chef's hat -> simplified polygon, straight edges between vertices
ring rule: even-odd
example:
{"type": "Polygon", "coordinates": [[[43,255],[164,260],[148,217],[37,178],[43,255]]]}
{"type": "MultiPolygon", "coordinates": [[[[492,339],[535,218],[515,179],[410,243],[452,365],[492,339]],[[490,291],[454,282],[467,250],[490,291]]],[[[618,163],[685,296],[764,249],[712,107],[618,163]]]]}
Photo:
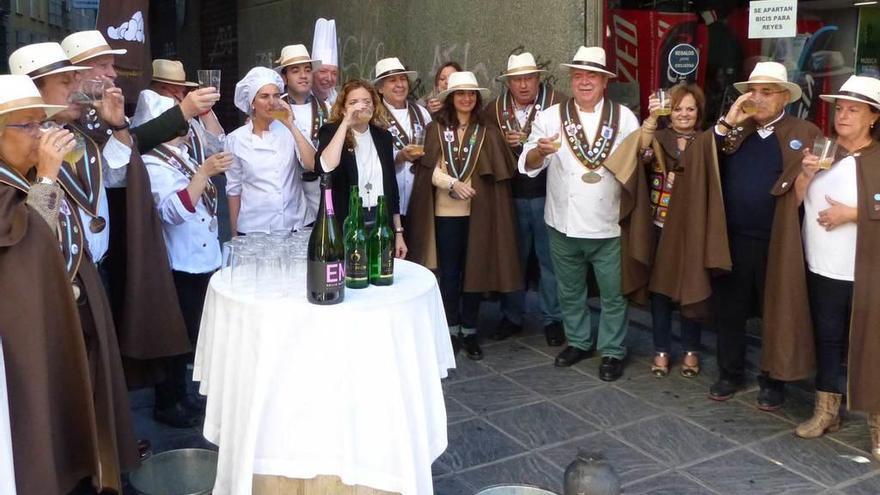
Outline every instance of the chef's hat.
{"type": "Polygon", "coordinates": [[[251,115],[253,101],[260,88],[269,84],[277,85],[279,92],[283,92],[283,81],[278,73],[271,69],[262,66],[252,68],[241,81],[236,84],[234,99],[235,106],[245,113],[251,115]]]}

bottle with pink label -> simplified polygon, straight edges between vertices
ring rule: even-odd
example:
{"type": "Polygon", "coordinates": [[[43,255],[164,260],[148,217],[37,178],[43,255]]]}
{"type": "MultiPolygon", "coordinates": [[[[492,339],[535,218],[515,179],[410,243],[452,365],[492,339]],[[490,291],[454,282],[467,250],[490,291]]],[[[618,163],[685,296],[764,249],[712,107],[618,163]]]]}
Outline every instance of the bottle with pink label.
{"type": "Polygon", "coordinates": [[[320,179],[321,193],[319,212],[309,239],[307,259],[307,297],[310,303],[324,305],[335,304],[343,301],[345,286],[345,257],[342,234],[335,218],[329,174],[323,174],[320,179]]]}

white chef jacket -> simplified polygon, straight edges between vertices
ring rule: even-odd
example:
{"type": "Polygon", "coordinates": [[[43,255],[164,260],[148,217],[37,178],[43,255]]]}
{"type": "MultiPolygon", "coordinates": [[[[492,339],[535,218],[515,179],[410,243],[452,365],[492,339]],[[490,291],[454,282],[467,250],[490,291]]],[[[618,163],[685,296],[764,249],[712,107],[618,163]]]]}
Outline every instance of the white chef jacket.
{"type": "MultiPolygon", "coordinates": [[[[619,218],[621,186],[612,173],[603,166],[594,171],[603,178],[596,184],[587,184],[580,179],[587,171],[568,146],[560,115],[560,103],[537,113],[532,125],[531,133],[518,162],[519,172],[535,178],[544,168],[549,168],[547,176],[547,197],[544,216],[546,224],[569,237],[596,239],[614,238],[620,235],[619,218]],[[526,159],[528,152],[537,147],[538,138],[548,138],[558,133],[563,143],[559,151],[546,157],[541,167],[533,170],[526,170],[526,159]]],[[[637,117],[627,108],[620,105],[618,132],[609,152],[609,156],[628,135],[640,128],[637,117]]],[[[584,132],[591,144],[599,126],[604,103],[603,97],[591,113],[577,110],[584,132]]]]}
{"type": "MultiPolygon", "coordinates": [[[[221,254],[218,233],[219,229],[211,230],[212,213],[200,197],[195,203],[188,202],[193,209],[188,208],[180,194],[188,196],[186,189],[191,181],[173,166],[148,153],[143,158],[151,183],[151,190],[161,221],[170,264],[173,270],[195,274],[210,273],[221,266],[221,254]]],[[[199,165],[191,159],[184,145],[172,150],[179,156],[186,160],[193,170],[197,170],[199,165]]]]}
{"type": "Polygon", "coordinates": [[[238,231],[244,233],[298,229],[304,226],[306,214],[306,203],[301,179],[295,166],[299,154],[292,134],[281,122],[273,120],[268,130],[260,136],[253,134],[253,123],[249,122],[227,135],[225,149],[234,155],[232,166],[226,173],[227,182],[226,191],[228,196],[240,196],[241,204],[237,227],[238,231]]]}

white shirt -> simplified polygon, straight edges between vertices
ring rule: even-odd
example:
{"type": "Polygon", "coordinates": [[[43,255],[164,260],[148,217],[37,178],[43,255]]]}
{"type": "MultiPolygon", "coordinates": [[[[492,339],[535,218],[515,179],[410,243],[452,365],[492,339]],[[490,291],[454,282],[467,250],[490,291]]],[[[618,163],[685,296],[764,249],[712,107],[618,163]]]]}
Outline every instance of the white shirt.
{"type": "MultiPolygon", "coordinates": [[[[102,151],[102,175],[103,187],[98,188],[97,213],[106,222],[103,231],[94,234],[89,227],[93,217],[83,209],[78,207],[79,214],[83,226],[85,241],[92,259],[96,263],[101,261],[105,257],[109,247],[110,227],[109,208],[105,188],[113,188],[124,187],[126,183],[127,166],[130,159],[131,148],[120,142],[114,137],[110,137],[102,151]]],[[[98,157],[87,157],[91,164],[98,157]]]]}
{"type": "MultiPolygon", "coordinates": [[[[597,184],[587,184],[580,179],[587,171],[565,142],[566,136],[561,123],[559,103],[536,113],[529,138],[525,145],[518,164],[519,171],[534,178],[544,169],[549,167],[547,178],[547,198],[545,206],[545,221],[549,226],[570,237],[595,239],[614,238],[620,235],[619,218],[621,186],[610,171],[602,166],[594,171],[602,177],[597,184]],[[557,133],[563,142],[559,151],[546,157],[541,167],[533,170],[526,170],[526,158],[529,152],[537,146],[538,139],[550,137],[557,133]]],[[[620,106],[618,132],[609,154],[613,153],[626,136],[639,129],[639,121],[627,107],[620,106]]],[[[604,99],[596,105],[593,113],[577,111],[585,133],[591,144],[599,127],[604,99]]]]}
{"type": "Polygon", "coordinates": [[[804,239],[806,260],[810,271],[822,276],[838,280],[853,281],[854,275],[857,233],[857,224],[847,223],[828,231],[816,222],[820,212],[831,207],[825,198],[827,196],[847,206],[856,206],[858,202],[857,168],[855,159],[849,156],[834,164],[830,170],[818,172],[808,186],[804,200],[804,217],[802,230],[804,239]]]}
{"type": "MultiPolygon", "coordinates": [[[[399,203],[400,214],[405,216],[408,208],[408,204],[410,200],[414,181],[414,172],[411,170],[412,162],[406,161],[401,164],[396,170],[396,179],[398,184],[400,204],[399,203]]],[[[386,107],[410,138],[412,126],[409,114],[408,108],[399,109],[395,108],[389,104],[385,103],[386,107]]],[[[415,105],[421,113],[424,121],[425,129],[432,120],[430,114],[425,108],[420,105],[415,105]]],[[[396,147],[392,150],[395,160],[399,151],[396,147]]]]}
{"type": "Polygon", "coordinates": [[[301,179],[294,165],[298,155],[294,139],[290,131],[280,122],[273,120],[268,130],[260,136],[253,134],[253,123],[249,122],[227,135],[225,149],[233,154],[233,164],[226,174],[227,180],[226,192],[228,196],[240,196],[241,205],[236,229],[243,233],[298,229],[304,225],[306,206],[301,179]]]}
{"type": "Polygon", "coordinates": [[[362,207],[371,208],[377,206],[378,202],[378,196],[384,195],[383,173],[381,163],[369,128],[365,133],[360,133],[353,129],[352,130],[355,140],[355,156],[358,172],[358,178],[359,194],[363,201],[362,207]],[[367,183],[372,184],[368,192],[367,183]]]}
{"type": "MultiPolygon", "coordinates": [[[[312,121],[313,117],[311,99],[307,103],[291,105],[294,117],[294,124],[297,128],[309,142],[312,142],[312,121]]],[[[303,186],[305,197],[307,204],[307,209],[304,222],[307,225],[315,221],[320,203],[320,180],[308,182],[303,182],[303,186]]],[[[297,173],[300,177],[305,171],[297,153],[296,163],[297,173]]],[[[322,103],[329,115],[329,107],[326,103],[322,103]]],[[[313,94],[310,98],[316,98],[313,94]]]]}
{"type": "MultiPolygon", "coordinates": [[[[193,204],[195,212],[188,210],[184,205],[178,193],[186,189],[191,181],[173,166],[151,155],[143,155],[143,160],[150,178],[152,195],[162,222],[165,241],[172,270],[196,274],[209,273],[219,268],[221,261],[221,254],[217,228],[213,233],[210,229],[212,214],[201,198],[193,204]]],[[[181,146],[174,151],[178,156],[187,160],[190,167],[197,169],[198,165],[189,157],[185,148],[181,146]]]]}

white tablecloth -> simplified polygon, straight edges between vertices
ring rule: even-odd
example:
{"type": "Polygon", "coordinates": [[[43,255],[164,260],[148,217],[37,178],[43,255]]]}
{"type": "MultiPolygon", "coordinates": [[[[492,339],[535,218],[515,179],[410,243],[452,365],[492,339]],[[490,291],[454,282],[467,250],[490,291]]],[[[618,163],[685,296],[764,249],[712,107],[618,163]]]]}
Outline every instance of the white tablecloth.
{"type": "Polygon", "coordinates": [[[2,343],[0,340],[0,494],[16,495],[16,491],[12,448],[10,420],[8,404],[8,397],[2,343]]]}
{"type": "Polygon", "coordinates": [[[455,366],[439,289],[432,273],[417,264],[396,260],[394,285],[356,290],[346,289],[344,303],[324,307],[308,303],[304,295],[281,299],[262,299],[234,294],[222,275],[213,276],[207,295],[195,358],[194,377],[208,401],[203,436],[220,447],[215,494],[251,494],[253,473],[308,479],[320,474],[339,475],[344,483],[415,495],[432,494],[431,463],[447,448],[446,415],[440,380],[455,366]]]}

